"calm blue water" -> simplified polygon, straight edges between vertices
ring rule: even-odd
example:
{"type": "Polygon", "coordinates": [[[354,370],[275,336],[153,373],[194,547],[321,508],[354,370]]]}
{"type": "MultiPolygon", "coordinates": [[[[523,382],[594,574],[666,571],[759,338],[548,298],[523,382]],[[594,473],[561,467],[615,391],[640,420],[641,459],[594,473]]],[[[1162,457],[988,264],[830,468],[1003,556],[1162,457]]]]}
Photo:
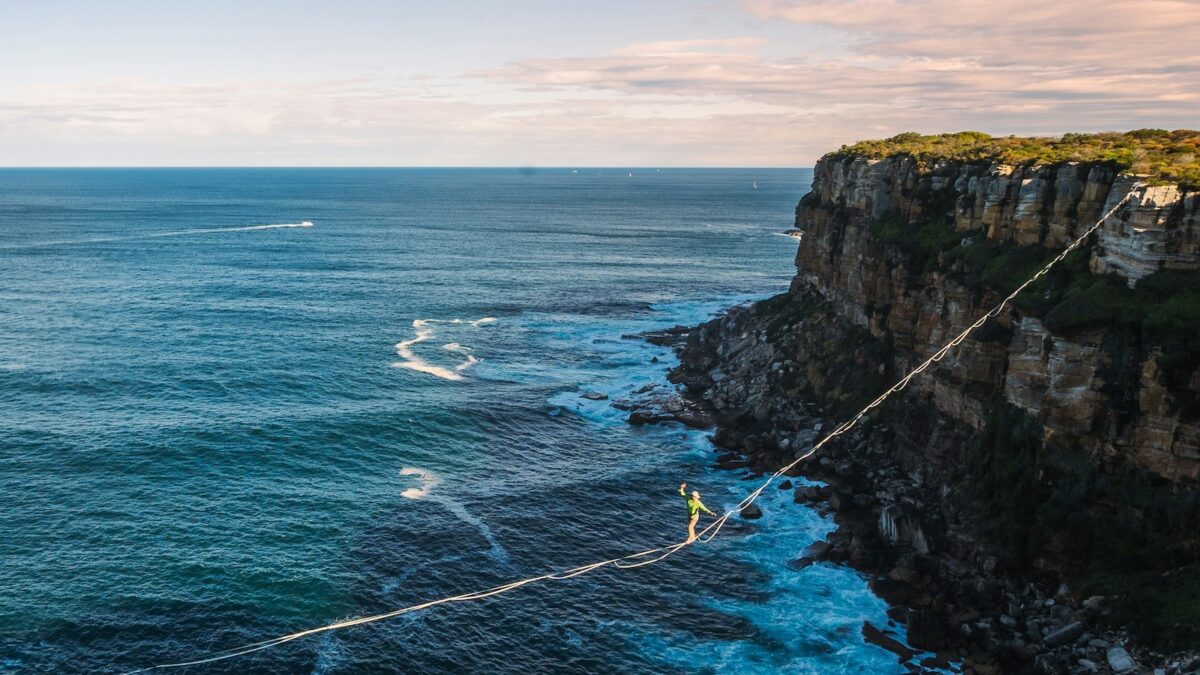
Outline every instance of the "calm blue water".
{"type": "MultiPolygon", "coordinates": [[[[625,333],[697,321],[724,307],[787,288],[795,242],[780,235],[812,177],[807,170],[580,171],[442,170],[196,170],[3,170],[0,177],[0,671],[117,671],[187,658],[280,634],[677,541],[684,523],[675,489],[682,479],[702,490],[710,506],[733,504],[749,487],[737,473],[715,472],[703,433],[665,428],[632,428],[607,404],[578,398],[591,389],[617,395],[661,379],[673,359],[667,350],[619,337],[625,333]],[[308,221],[314,226],[259,228],[308,221]]],[[[495,600],[451,606],[290,644],[191,672],[538,672],[900,672],[892,655],[862,642],[863,620],[886,626],[885,607],[852,570],[822,564],[793,572],[785,563],[832,524],[772,489],[761,520],[656,566],[525,588],[495,600]]]]}

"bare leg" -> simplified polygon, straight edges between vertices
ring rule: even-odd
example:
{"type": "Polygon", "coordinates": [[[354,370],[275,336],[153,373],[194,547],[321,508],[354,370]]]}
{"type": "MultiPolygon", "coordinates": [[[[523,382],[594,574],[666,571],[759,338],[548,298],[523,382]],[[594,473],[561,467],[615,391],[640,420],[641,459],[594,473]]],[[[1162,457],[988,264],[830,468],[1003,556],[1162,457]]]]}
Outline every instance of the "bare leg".
{"type": "Polygon", "coordinates": [[[699,515],[698,513],[690,517],[688,524],[688,537],[687,542],[694,542],[697,536],[695,530],[697,524],[699,519],[699,515]]]}

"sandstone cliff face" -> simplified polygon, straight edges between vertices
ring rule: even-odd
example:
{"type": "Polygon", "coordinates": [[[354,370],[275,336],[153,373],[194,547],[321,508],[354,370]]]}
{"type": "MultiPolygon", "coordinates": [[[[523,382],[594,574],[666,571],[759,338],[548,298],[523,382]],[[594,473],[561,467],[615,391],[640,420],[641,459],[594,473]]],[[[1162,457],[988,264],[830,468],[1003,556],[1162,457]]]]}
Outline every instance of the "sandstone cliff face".
{"type": "MultiPolygon", "coordinates": [[[[709,404],[717,424],[718,465],[769,472],[789,463],[990,309],[1127,195],[1129,199],[1087,244],[884,405],[791,472],[826,482],[841,529],[829,538],[825,556],[893,582],[923,573],[928,579],[890,599],[908,606],[902,617],[911,645],[934,650],[965,648],[976,665],[981,651],[1010,672],[1065,672],[1081,659],[1101,658],[1071,641],[1084,624],[1116,623],[1149,641],[1175,646],[1200,644],[1200,373],[1200,224],[1197,195],[1170,187],[1145,187],[1105,166],[1066,165],[1036,169],[946,162],[922,166],[911,160],[829,157],[817,165],[813,189],[797,207],[797,274],[789,292],[730,312],[687,333],[672,379],[709,404]]],[[[797,502],[821,501],[809,486],[796,489],[797,502]]]]}
{"type": "MultiPolygon", "coordinates": [[[[944,218],[966,242],[974,239],[1058,251],[1129,194],[1129,199],[1100,229],[1090,250],[1089,268],[1095,274],[1119,274],[1130,288],[1159,270],[1200,270],[1200,195],[1171,186],[1146,186],[1105,166],[1015,167],[947,162],[923,166],[908,157],[874,160],[856,157],[830,157],[817,164],[812,192],[797,207],[797,228],[803,231],[792,294],[816,292],[830,301],[842,317],[894,346],[892,369],[905,373],[999,301],[1000,292],[964,281],[958,265],[939,252],[921,268],[903,253],[905,241],[881,241],[872,225],[889,218],[904,224],[944,218]]],[[[913,384],[942,414],[980,430],[998,396],[1035,417],[1042,425],[1044,441],[1081,446],[1100,459],[1123,458],[1173,480],[1200,478],[1200,369],[1166,378],[1156,358],[1158,346],[1141,339],[1131,348],[1114,349],[1117,337],[1103,325],[1056,335],[1029,313],[1015,309],[999,317],[1003,339],[971,340],[913,384]]]]}

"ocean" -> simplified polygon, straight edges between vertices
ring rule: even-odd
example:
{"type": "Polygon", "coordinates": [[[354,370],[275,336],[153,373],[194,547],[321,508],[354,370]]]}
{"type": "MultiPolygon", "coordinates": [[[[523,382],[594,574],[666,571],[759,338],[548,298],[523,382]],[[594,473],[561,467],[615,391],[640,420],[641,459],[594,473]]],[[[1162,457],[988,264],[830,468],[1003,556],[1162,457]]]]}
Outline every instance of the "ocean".
{"type": "MultiPolygon", "coordinates": [[[[676,488],[686,480],[714,510],[732,505],[754,486],[739,472],[717,471],[706,433],[673,426],[633,427],[611,402],[647,385],[665,386],[671,351],[622,335],[701,321],[730,306],[784,291],[792,278],[795,240],[781,235],[812,178],[811,170],[495,169],[5,169],[0,178],[0,672],[117,672],[188,659],[270,637],[679,541],[687,518],[676,488]]],[[[832,520],[792,501],[790,491],[768,489],[762,519],[728,526],[719,538],[654,565],[535,585],[484,601],[447,605],[368,626],[329,633],[183,672],[800,673],[905,672],[892,654],[863,642],[863,621],[887,628],[886,606],[856,571],[822,562],[797,571],[786,563],[833,528],[832,520]]]]}

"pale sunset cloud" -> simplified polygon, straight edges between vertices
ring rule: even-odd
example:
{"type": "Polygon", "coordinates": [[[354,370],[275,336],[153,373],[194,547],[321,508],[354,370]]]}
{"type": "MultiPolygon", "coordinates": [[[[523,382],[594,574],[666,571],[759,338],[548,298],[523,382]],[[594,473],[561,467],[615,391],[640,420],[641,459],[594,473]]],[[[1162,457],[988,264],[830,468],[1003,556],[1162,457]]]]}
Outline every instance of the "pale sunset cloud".
{"type": "Polygon", "coordinates": [[[0,163],[11,165],[519,165],[808,166],[822,153],[850,141],[911,130],[927,132],[974,129],[1000,134],[1199,126],[1200,3],[1193,0],[1097,0],[1088,4],[973,0],[749,0],[737,6],[667,1],[654,7],[618,2],[599,7],[528,0],[467,14],[468,2],[435,8],[359,0],[335,10],[311,3],[253,3],[256,12],[228,2],[190,13],[164,8],[133,17],[129,3],[46,3],[50,8],[0,8],[0,23],[8,27],[0,54],[12,67],[0,71],[0,163]]]}

